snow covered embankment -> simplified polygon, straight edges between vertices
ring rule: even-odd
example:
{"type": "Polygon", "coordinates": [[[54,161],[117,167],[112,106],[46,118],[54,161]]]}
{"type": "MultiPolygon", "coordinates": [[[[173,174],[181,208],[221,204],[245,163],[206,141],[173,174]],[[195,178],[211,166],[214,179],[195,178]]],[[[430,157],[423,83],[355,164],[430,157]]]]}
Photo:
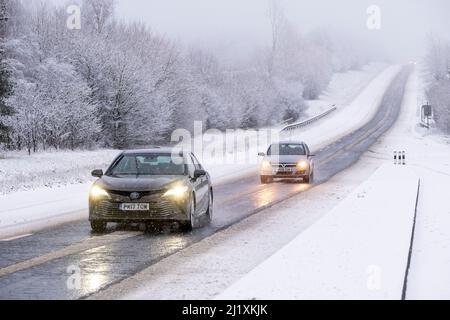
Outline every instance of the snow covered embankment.
{"type": "MultiPolygon", "coordinates": [[[[410,168],[388,165],[384,165],[377,170],[370,179],[356,189],[353,193],[322,219],[217,297],[220,299],[400,299],[402,294],[419,187],[419,179],[410,168]]],[[[302,210],[301,203],[291,210],[302,210]]]]}

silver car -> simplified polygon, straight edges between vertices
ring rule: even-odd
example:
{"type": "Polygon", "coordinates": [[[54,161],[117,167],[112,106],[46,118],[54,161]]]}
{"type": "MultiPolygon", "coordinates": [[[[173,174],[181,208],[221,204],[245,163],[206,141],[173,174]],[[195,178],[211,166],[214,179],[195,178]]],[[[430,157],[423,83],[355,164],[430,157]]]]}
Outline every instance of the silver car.
{"type": "Polygon", "coordinates": [[[261,163],[260,172],[261,183],[265,184],[273,182],[275,178],[288,179],[301,179],[305,183],[312,183],[314,178],[314,171],[315,167],[313,159],[314,155],[311,154],[309,148],[305,142],[278,142],[280,143],[271,144],[266,153],[261,153],[258,155],[264,157],[261,163]]]}

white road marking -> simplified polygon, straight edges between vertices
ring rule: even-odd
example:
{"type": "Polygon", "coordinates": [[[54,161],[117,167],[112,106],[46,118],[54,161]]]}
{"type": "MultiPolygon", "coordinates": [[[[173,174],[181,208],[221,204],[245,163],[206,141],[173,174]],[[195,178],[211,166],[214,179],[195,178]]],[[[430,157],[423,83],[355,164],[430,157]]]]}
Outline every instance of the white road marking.
{"type": "Polygon", "coordinates": [[[115,232],[101,236],[88,238],[68,246],[62,249],[58,250],[35,257],[0,269],[0,277],[2,277],[16,272],[43,264],[47,262],[85,251],[104,246],[111,243],[140,235],[143,232],[115,232]]]}
{"type": "Polygon", "coordinates": [[[29,234],[25,234],[12,237],[3,239],[0,239],[0,242],[7,242],[20,239],[23,238],[28,237],[34,235],[31,233],[29,234]]]}

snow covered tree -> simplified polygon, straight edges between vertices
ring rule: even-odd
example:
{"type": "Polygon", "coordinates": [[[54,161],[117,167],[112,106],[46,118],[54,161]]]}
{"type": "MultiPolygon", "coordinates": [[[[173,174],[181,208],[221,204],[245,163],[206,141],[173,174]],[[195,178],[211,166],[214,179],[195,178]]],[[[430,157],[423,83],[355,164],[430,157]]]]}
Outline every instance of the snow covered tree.
{"type": "Polygon", "coordinates": [[[114,0],[83,0],[83,15],[84,19],[83,22],[89,30],[92,30],[98,34],[102,34],[110,22],[113,16],[115,3],[114,0]]]}
{"type": "Polygon", "coordinates": [[[3,0],[0,3],[0,143],[5,142],[9,137],[10,128],[6,124],[5,118],[10,116],[14,113],[12,107],[8,104],[7,100],[12,93],[12,87],[10,71],[7,65],[5,60],[4,43],[6,41],[8,24],[9,18],[8,2],[3,0]]]}
{"type": "Polygon", "coordinates": [[[434,110],[434,119],[438,127],[446,133],[450,133],[450,43],[447,42],[437,37],[431,36],[429,39],[427,54],[425,58],[425,64],[428,77],[429,86],[427,92],[427,97],[434,110]]]}
{"type": "Polygon", "coordinates": [[[10,73],[6,64],[4,60],[4,52],[0,43],[0,142],[6,142],[11,128],[7,126],[5,122],[5,118],[10,117],[13,113],[13,108],[9,104],[7,100],[12,93],[12,87],[10,73]]]}
{"type": "Polygon", "coordinates": [[[26,149],[30,152],[48,148],[83,148],[95,146],[122,148],[166,142],[172,130],[179,128],[192,129],[194,121],[203,121],[207,128],[252,128],[277,124],[286,119],[301,117],[306,105],[303,99],[315,99],[326,87],[334,71],[344,71],[362,61],[359,54],[353,54],[345,40],[336,42],[327,32],[308,35],[300,34],[287,19],[279,2],[272,0],[269,16],[272,40],[265,46],[255,49],[255,54],[242,61],[224,64],[211,53],[193,46],[186,48],[180,43],[160,35],[142,23],[120,22],[114,16],[114,0],[77,0],[81,5],[82,30],[72,30],[66,27],[67,14],[65,5],[42,1],[0,0],[2,16],[14,16],[1,31],[5,36],[2,42],[8,68],[2,67],[2,123],[11,129],[8,134],[11,148],[26,149]],[[11,115],[11,107],[17,112],[11,115]]]}

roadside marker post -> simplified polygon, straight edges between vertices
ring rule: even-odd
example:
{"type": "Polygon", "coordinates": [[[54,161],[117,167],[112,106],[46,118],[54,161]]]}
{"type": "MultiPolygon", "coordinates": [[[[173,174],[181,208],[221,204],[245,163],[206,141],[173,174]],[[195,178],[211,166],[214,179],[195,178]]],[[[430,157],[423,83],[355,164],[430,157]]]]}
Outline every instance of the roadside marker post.
{"type": "Polygon", "coordinates": [[[394,156],[394,165],[406,165],[406,151],[395,151],[393,152],[394,156]]]}

